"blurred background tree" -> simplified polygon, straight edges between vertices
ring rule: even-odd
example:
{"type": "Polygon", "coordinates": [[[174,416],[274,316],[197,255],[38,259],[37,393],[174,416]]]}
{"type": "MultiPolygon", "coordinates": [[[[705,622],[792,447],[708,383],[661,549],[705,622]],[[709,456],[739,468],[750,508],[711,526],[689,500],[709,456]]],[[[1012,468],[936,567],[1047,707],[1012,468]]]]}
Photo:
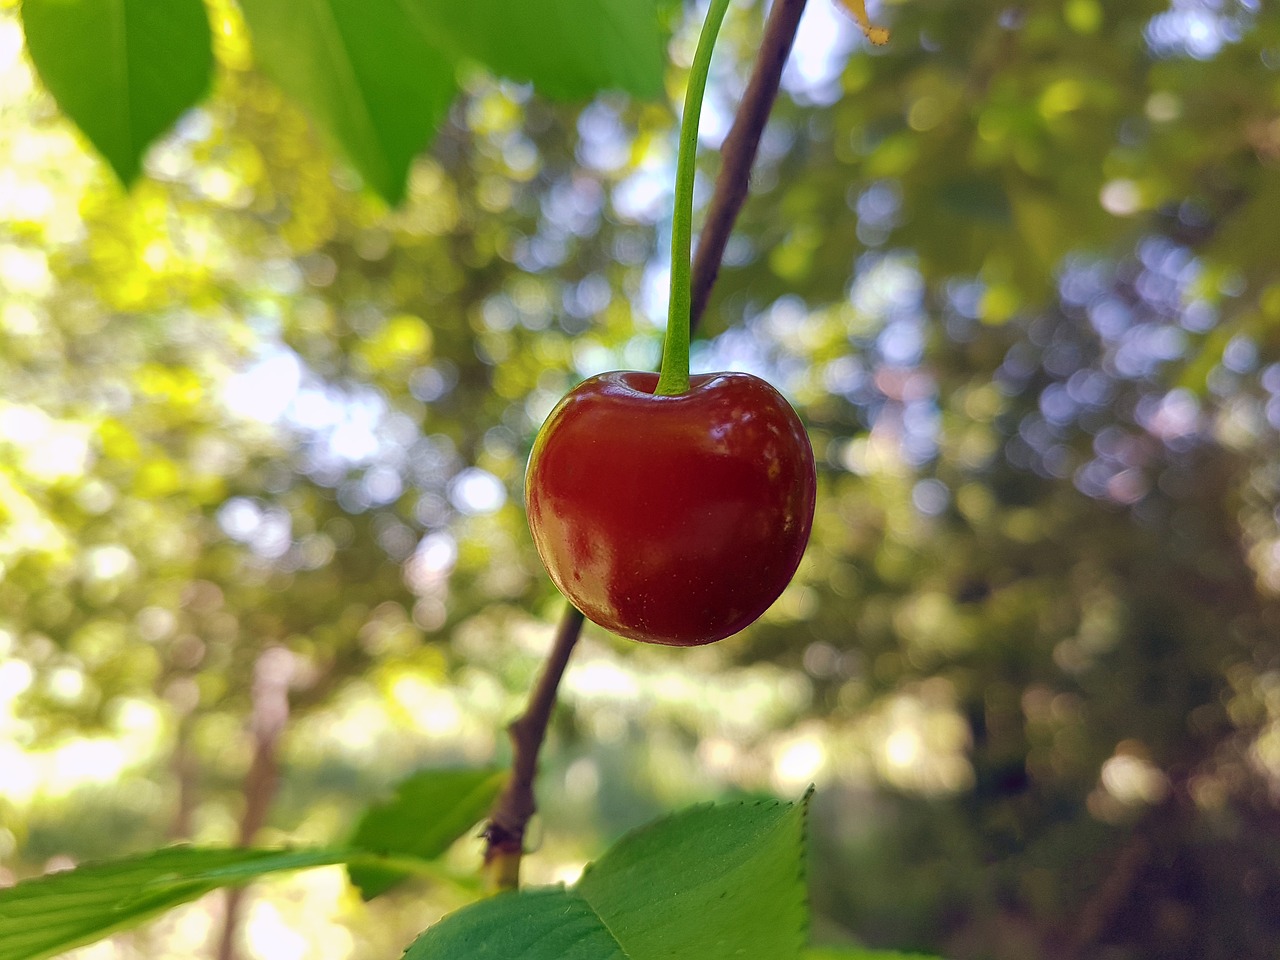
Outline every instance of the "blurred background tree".
{"type": "MultiPolygon", "coordinates": [[[[762,622],[728,642],[688,651],[640,649],[589,628],[567,676],[541,782],[542,848],[527,864],[533,882],[568,879],[620,832],[678,804],[747,792],[793,796],[815,781],[813,891],[818,939],[929,949],[954,957],[1272,958],[1280,935],[1280,263],[1280,11],[1253,0],[908,0],[871,9],[894,39],[874,50],[828,0],[812,0],[695,355],[695,369],[740,368],[764,375],[794,399],[812,433],[822,486],[814,537],[797,579],[762,622]]],[[[34,80],[13,1],[0,12],[0,880],[173,840],[303,842],[341,837],[362,805],[415,766],[503,761],[503,729],[535,673],[561,605],[532,552],[519,503],[524,461],[539,422],[573,382],[603,369],[657,364],[677,103],[699,16],[671,5],[668,98],[552,105],[524,86],[469,72],[437,142],[412,164],[404,203],[388,210],[276,86],[258,74],[236,8],[210,2],[218,66],[214,93],[145,157],[145,177],[125,193],[34,80]]],[[[334,868],[254,888],[229,945],[220,898],[83,952],[86,957],[390,957],[461,895],[443,884],[361,904],[334,868]]],[[[733,9],[715,68],[703,135],[707,181],[762,28],[760,3],[733,9]]],[[[464,844],[455,861],[464,877],[478,849],[464,844]]]]}

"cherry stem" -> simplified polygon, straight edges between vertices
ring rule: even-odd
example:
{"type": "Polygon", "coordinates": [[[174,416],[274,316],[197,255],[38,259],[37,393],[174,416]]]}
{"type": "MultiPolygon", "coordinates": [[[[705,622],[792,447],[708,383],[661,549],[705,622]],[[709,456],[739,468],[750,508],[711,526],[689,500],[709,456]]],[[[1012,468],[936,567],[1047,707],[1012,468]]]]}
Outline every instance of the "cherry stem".
{"type": "MultiPolygon", "coordinates": [[[[693,269],[693,296],[690,326],[697,326],[717,276],[727,241],[748,192],[748,178],[807,0],[774,0],[747,87],[721,151],[723,160],[699,244],[697,261],[693,269]]],[[[533,779],[559,684],[584,624],[583,615],[567,603],[540,679],[531,692],[525,711],[509,728],[513,750],[512,776],[490,810],[485,857],[490,888],[516,889],[527,824],[535,809],[533,779]]]]}
{"type": "Polygon", "coordinates": [[[691,259],[693,206],[699,121],[714,45],[731,0],[712,0],[702,28],[689,76],[681,125],[678,153],[672,231],[669,308],[661,369],[655,393],[659,395],[678,395],[688,392],[691,330],[691,259]]]}

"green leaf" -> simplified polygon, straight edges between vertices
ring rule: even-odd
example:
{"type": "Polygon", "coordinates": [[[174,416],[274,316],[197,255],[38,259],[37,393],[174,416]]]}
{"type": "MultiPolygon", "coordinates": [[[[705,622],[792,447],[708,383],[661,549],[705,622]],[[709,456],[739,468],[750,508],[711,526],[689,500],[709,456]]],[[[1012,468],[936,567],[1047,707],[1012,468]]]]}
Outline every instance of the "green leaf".
{"type": "Polygon", "coordinates": [[[491,957],[506,960],[642,960],[641,955],[627,953],[609,932],[605,923],[576,892],[559,888],[542,888],[520,893],[506,893],[480,902],[451,915],[418,938],[405,954],[403,960],[456,960],[473,957],[491,957]]]}
{"type": "Polygon", "coordinates": [[[22,16],[28,50],[39,76],[62,110],[82,131],[127,187],[138,175],[146,148],[187,109],[199,101],[209,88],[213,64],[210,27],[202,0],[23,0],[22,16]]]}
{"type": "Polygon", "coordinates": [[[500,76],[531,82],[542,95],[564,99],[587,98],[602,89],[619,89],[644,98],[658,97],[663,91],[664,47],[655,0],[484,0],[402,0],[418,17],[423,30],[458,56],[475,59],[500,76]]]}
{"type": "MultiPolygon", "coordinates": [[[[494,769],[423,770],[398,785],[394,798],[386,803],[372,806],[362,817],[350,842],[351,847],[377,854],[408,855],[426,860],[438,857],[484,816],[505,781],[506,772],[494,769]]],[[[348,869],[352,883],[359,888],[364,899],[369,900],[403,881],[410,873],[383,867],[352,864],[348,869]]]]}
{"type": "Polygon", "coordinates": [[[770,800],[694,808],[630,833],[587,870],[573,889],[547,888],[491,898],[450,915],[420,936],[405,955],[405,960],[449,960],[473,956],[518,957],[522,960],[677,960],[799,960],[807,923],[804,874],[804,837],[807,799],[797,805],[770,800]]]}
{"type": "Polygon", "coordinates": [[[330,850],[268,850],[173,847],[130,858],[86,864],[72,870],[29,880],[0,891],[0,960],[41,960],[94,941],[120,930],[131,928],[174,907],[221,887],[240,885],[267,873],[340,863],[352,856],[349,852],[330,850]]]}
{"type": "Polygon", "coordinates": [[[821,948],[808,950],[804,955],[803,960],[942,960],[932,955],[902,953],[890,951],[871,950],[851,948],[821,948]]]}
{"type": "Polygon", "coordinates": [[[399,0],[242,0],[241,4],[260,66],[335,140],[372,189],[393,205],[403,199],[409,166],[414,156],[424,149],[440,125],[456,92],[453,64],[437,45],[429,42],[399,0]]]}

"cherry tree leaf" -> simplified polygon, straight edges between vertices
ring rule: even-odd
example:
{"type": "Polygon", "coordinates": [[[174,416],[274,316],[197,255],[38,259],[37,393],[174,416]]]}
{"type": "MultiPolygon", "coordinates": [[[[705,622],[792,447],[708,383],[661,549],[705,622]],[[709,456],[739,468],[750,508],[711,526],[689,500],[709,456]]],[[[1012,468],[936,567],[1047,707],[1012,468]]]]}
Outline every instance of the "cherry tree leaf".
{"type": "Polygon", "coordinates": [[[393,206],[403,198],[411,159],[427,146],[445,116],[456,91],[454,64],[438,45],[430,41],[399,0],[242,0],[241,5],[260,67],[308,112],[314,121],[332,137],[371,188],[393,206]]]}
{"type": "Polygon", "coordinates": [[[0,891],[0,960],[43,960],[121,930],[132,928],[174,907],[193,900],[217,888],[241,885],[267,873],[341,863],[353,854],[334,850],[279,850],[173,847],[134,857],[85,864],[75,869],[35,878],[0,891]]]}
{"type": "MultiPolygon", "coordinates": [[[[390,800],[370,807],[361,819],[350,842],[352,847],[377,854],[408,855],[423,859],[436,858],[481,820],[508,776],[503,770],[433,769],[416,773],[401,783],[390,800]]],[[[359,888],[364,899],[369,900],[391,888],[411,874],[404,871],[379,865],[351,864],[348,869],[352,883],[359,888]]]]}
{"type": "Polygon", "coordinates": [[[586,98],[603,89],[618,89],[643,98],[659,97],[663,89],[664,47],[657,6],[653,0],[401,0],[416,16],[424,32],[460,57],[476,60],[497,75],[531,83],[543,95],[564,99],[586,98]]]}
{"type": "Polygon", "coordinates": [[[213,63],[209,22],[202,0],[23,0],[22,17],[28,51],[40,77],[64,114],[81,130],[126,186],[136,179],[147,147],[205,95],[210,85],[213,63]]]}
{"type": "Polygon", "coordinates": [[[855,20],[869,40],[876,45],[882,45],[887,44],[890,38],[889,31],[872,23],[867,12],[865,0],[838,0],[855,20]]]}
{"type": "Polygon", "coordinates": [[[928,955],[902,953],[890,951],[872,950],[859,948],[841,947],[839,948],[812,948],[804,953],[803,960],[940,960],[940,958],[928,955]]]}
{"type": "Polygon", "coordinates": [[[404,960],[447,960],[475,956],[514,957],[531,960],[800,960],[807,924],[804,871],[805,802],[760,801],[696,807],[637,830],[620,841],[586,871],[574,888],[544,888],[494,897],[458,911],[425,932],[408,950],[404,960]]]}

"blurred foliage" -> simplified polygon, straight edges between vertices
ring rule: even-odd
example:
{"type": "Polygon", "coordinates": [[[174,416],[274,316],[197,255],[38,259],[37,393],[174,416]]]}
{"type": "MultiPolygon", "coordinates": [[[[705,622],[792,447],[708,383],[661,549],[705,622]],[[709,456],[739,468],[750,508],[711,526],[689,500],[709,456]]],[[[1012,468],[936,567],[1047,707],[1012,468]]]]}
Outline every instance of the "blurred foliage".
{"type": "MultiPolygon", "coordinates": [[[[814,539],[796,581],[761,622],[735,639],[674,655],[588,632],[568,675],[540,789],[544,845],[527,865],[534,882],[569,880],[609,839],[678,803],[746,793],[797,794],[811,779],[817,937],[967,957],[1268,958],[1280,936],[1280,270],[1271,240],[1280,217],[1280,11],[1253,0],[907,0],[870,9],[893,39],[876,49],[826,0],[812,0],[694,358],[699,369],[750,368],[792,396],[811,430],[822,476],[814,539]]],[[[504,761],[503,729],[535,672],[561,606],[532,553],[519,503],[524,460],[539,421],[574,381],[609,367],[652,367],[657,358],[674,147],[673,106],[606,96],[574,106],[548,104],[524,87],[471,74],[431,152],[414,161],[404,206],[388,212],[270,83],[253,71],[242,30],[216,30],[216,90],[145,158],[145,177],[126,195],[34,82],[12,2],[0,3],[0,872],[7,876],[178,839],[233,843],[251,819],[247,774],[273,749],[282,775],[261,841],[327,842],[350,833],[358,808],[416,765],[504,761]]],[[[394,956],[457,892],[415,889],[363,905],[335,870],[254,897],[244,931],[245,956],[394,956]]],[[[706,183],[762,29],[759,5],[742,4],[727,22],[704,125],[706,183]]],[[[219,908],[196,906],[112,947],[120,957],[207,954],[219,908]]],[[[689,22],[670,41],[673,102],[695,41],[689,22]]]]}
{"type": "Polygon", "coordinates": [[[147,0],[126,0],[106,5],[88,0],[23,0],[20,10],[27,51],[45,89],[128,187],[135,183],[145,154],[182,114],[202,101],[210,85],[214,57],[211,30],[226,35],[249,30],[254,63],[301,106],[365,179],[365,185],[394,206],[404,199],[410,165],[435,136],[457,92],[456,73],[480,67],[504,78],[531,83],[541,94],[563,98],[586,98],[608,89],[652,99],[662,90],[662,28],[671,0],[641,0],[492,0],[468,6],[434,0],[365,0],[358,7],[322,1],[303,8],[288,0],[174,0],[160,17],[147,0]]]}

